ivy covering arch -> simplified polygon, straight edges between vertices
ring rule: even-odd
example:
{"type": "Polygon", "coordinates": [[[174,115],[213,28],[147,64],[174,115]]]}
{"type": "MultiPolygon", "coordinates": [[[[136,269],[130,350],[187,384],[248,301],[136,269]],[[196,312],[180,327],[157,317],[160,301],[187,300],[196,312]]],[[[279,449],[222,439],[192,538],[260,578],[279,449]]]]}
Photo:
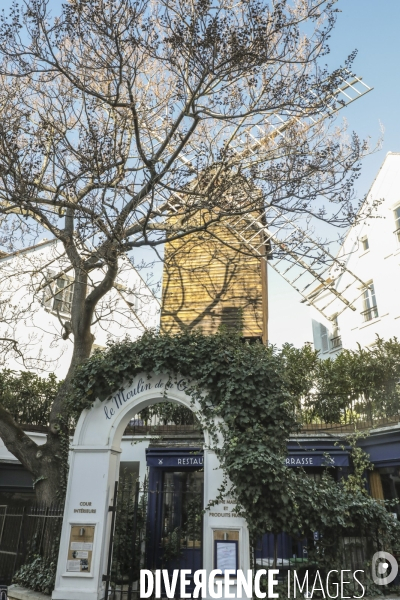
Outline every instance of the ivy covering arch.
{"type": "Polygon", "coordinates": [[[203,423],[213,435],[221,434],[224,443],[218,451],[221,464],[232,485],[232,492],[247,522],[253,542],[266,532],[285,532],[297,536],[310,537],[317,530],[324,541],[324,551],[316,558],[331,567],[338,549],[337,540],[344,530],[370,531],[379,529],[379,538],[391,546],[399,539],[400,525],[386,509],[384,504],[369,497],[365,489],[363,474],[368,464],[357,448],[354,455],[354,474],[336,483],[326,470],[320,482],[306,476],[304,470],[285,467],[286,444],[290,434],[299,430],[300,425],[296,418],[296,407],[309,376],[309,365],[314,351],[306,347],[300,351],[280,351],[257,343],[247,344],[236,334],[222,331],[215,335],[185,332],[176,336],[162,335],[151,332],[134,342],[128,340],[110,345],[107,350],[95,352],[81,367],[73,383],[73,390],[68,400],[72,411],[78,414],[82,409],[90,407],[96,398],[105,401],[116,390],[131,382],[138,372],[167,373],[173,382],[178,374],[189,380],[187,393],[201,404],[203,423]],[[215,425],[215,417],[221,417],[219,432],[215,425]]]}

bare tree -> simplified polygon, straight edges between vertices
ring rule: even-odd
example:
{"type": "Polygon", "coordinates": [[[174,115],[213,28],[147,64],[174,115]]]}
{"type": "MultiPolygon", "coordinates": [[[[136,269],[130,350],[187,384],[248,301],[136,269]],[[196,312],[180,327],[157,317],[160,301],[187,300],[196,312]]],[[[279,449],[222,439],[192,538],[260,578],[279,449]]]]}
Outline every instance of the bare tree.
{"type": "Polygon", "coordinates": [[[57,487],[62,432],[66,433],[64,397],[77,366],[89,356],[93,342],[92,326],[97,305],[114,286],[123,256],[136,256],[142,246],[161,250],[164,243],[219,225],[214,231],[221,231],[234,217],[249,214],[268,206],[277,206],[286,214],[345,224],[353,217],[352,188],[363,148],[356,136],[345,138],[341,127],[328,131],[320,118],[321,112],[335,110],[335,90],[347,75],[349,63],[331,73],[319,68],[319,59],[328,52],[327,41],[335,21],[335,0],[215,0],[71,0],[52,18],[48,0],[25,0],[21,7],[15,4],[0,26],[0,208],[3,249],[9,252],[39,238],[43,231],[61,242],[75,279],[70,322],[63,336],[72,336],[74,349],[68,374],[52,408],[46,444],[39,449],[0,406],[0,435],[9,450],[40,480],[36,488],[39,500],[51,500],[57,487]],[[91,272],[100,268],[104,275],[89,288],[91,272]],[[311,120],[320,122],[312,128],[304,125],[311,120]]]}

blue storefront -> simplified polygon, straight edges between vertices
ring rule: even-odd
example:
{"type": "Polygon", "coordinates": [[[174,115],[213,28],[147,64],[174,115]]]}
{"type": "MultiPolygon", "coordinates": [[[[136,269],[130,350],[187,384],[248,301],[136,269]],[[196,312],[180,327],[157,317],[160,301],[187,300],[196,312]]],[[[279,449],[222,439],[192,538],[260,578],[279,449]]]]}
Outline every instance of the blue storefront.
{"type": "Polygon", "coordinates": [[[286,460],[286,465],[290,467],[303,467],[307,473],[322,473],[323,469],[328,467],[333,469],[332,473],[337,480],[346,473],[349,466],[349,453],[347,448],[343,447],[343,443],[338,444],[338,439],[332,436],[307,437],[302,436],[298,438],[293,438],[287,443],[288,452],[288,456],[286,460]]]}
{"type": "Polygon", "coordinates": [[[393,513],[400,517],[400,424],[395,426],[385,427],[370,431],[368,437],[359,441],[359,444],[367,454],[375,469],[369,473],[368,480],[368,485],[371,496],[377,499],[381,499],[397,501],[397,505],[393,506],[393,513]]]}
{"type": "MultiPolygon", "coordinates": [[[[203,490],[203,451],[198,447],[173,448],[169,447],[148,448],[146,455],[146,462],[149,469],[149,509],[150,553],[146,559],[149,568],[187,569],[201,569],[203,490]]],[[[287,466],[294,468],[303,468],[307,476],[318,479],[327,467],[334,478],[338,480],[347,474],[349,466],[349,454],[347,449],[337,445],[337,438],[321,435],[321,436],[292,438],[288,443],[287,466]]],[[[277,538],[270,534],[265,534],[255,549],[255,558],[259,564],[267,565],[271,563],[276,552],[282,565],[293,559],[302,559],[306,557],[306,546],[304,540],[296,540],[282,532],[277,538]]]]}

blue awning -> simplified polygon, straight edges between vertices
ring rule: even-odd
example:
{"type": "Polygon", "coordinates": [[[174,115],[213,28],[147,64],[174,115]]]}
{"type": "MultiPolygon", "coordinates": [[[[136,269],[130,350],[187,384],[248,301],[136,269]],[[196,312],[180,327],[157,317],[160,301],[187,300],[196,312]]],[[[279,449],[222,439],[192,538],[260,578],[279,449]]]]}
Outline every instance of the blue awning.
{"type": "MultiPolygon", "coordinates": [[[[200,448],[184,448],[180,449],[158,448],[149,448],[146,452],[146,462],[149,467],[186,469],[184,468],[202,468],[204,464],[203,450],[200,448]]],[[[314,449],[309,448],[304,449],[288,449],[288,456],[286,459],[286,465],[290,467],[319,467],[323,466],[332,467],[345,467],[349,466],[349,458],[348,453],[344,450],[322,448],[314,449]]]]}
{"type": "Polygon", "coordinates": [[[347,453],[343,452],[304,451],[306,452],[294,452],[296,453],[289,452],[289,455],[286,459],[286,466],[291,467],[319,467],[323,466],[328,467],[338,467],[349,466],[349,458],[347,453]]]}
{"type": "Polygon", "coordinates": [[[160,449],[151,449],[146,450],[146,460],[147,466],[160,468],[171,467],[182,469],[185,468],[202,468],[204,465],[204,457],[202,449],[189,448],[170,451],[166,448],[160,449]]]}

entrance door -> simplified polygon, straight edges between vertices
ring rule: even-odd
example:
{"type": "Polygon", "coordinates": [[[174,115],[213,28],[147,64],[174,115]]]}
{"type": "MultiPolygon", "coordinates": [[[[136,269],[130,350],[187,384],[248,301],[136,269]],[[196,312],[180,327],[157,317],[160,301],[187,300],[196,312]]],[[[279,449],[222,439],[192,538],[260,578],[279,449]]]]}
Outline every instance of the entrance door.
{"type": "MultiPolygon", "coordinates": [[[[147,559],[148,568],[167,569],[171,574],[174,569],[187,569],[192,572],[202,568],[203,494],[204,470],[188,470],[182,471],[162,470],[162,487],[160,491],[156,491],[153,501],[156,505],[153,515],[149,512],[151,536],[151,542],[147,559]]],[[[150,490],[149,507],[151,503],[152,490],[150,490]]],[[[179,597],[179,589],[177,585],[177,594],[179,597]]],[[[189,585],[186,591],[190,591],[189,585]]]]}

